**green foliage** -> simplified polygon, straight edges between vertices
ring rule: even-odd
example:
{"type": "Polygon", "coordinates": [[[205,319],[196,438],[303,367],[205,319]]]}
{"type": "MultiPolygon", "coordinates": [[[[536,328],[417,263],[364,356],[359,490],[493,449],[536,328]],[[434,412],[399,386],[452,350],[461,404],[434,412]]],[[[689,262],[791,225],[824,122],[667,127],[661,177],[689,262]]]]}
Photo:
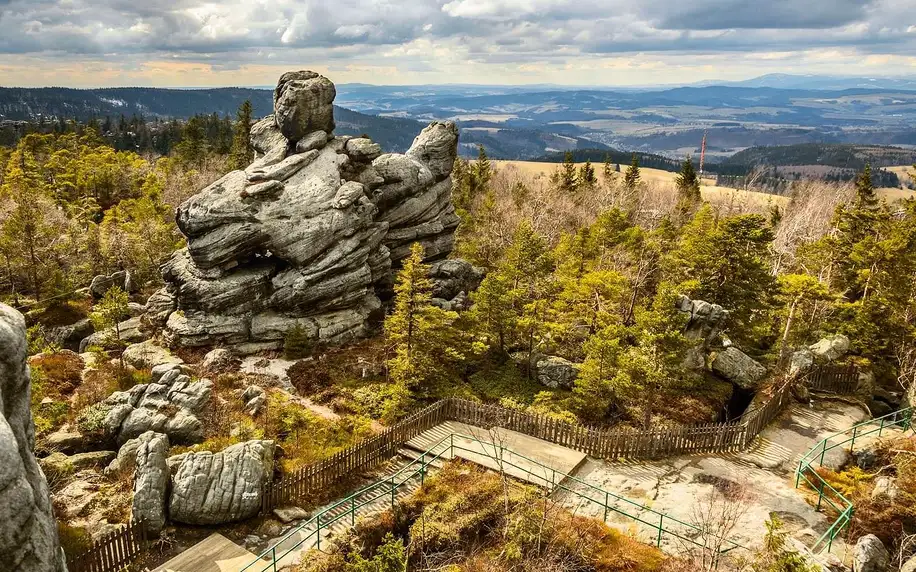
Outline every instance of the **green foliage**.
{"type": "Polygon", "coordinates": [[[254,150],[250,140],[252,119],[252,105],[250,100],[247,100],[240,105],[237,114],[237,119],[233,128],[233,137],[232,146],[230,151],[229,168],[238,170],[246,168],[254,159],[254,150]]]}
{"type": "Polygon", "coordinates": [[[296,360],[308,357],[313,353],[315,344],[305,328],[299,323],[297,323],[287,331],[284,337],[283,349],[285,358],[291,360],[296,360]]]}
{"type": "Polygon", "coordinates": [[[344,572],[407,572],[407,551],[401,539],[395,537],[389,532],[384,538],[381,545],[375,550],[375,554],[371,559],[367,559],[356,553],[351,553],[349,561],[344,568],[344,572]]]}
{"type": "Polygon", "coordinates": [[[624,185],[628,191],[635,191],[639,184],[641,178],[638,155],[633,154],[631,163],[626,172],[624,178],[624,185]]]}
{"type": "Polygon", "coordinates": [[[47,352],[55,352],[61,349],[47,339],[47,331],[43,324],[39,323],[28,328],[26,334],[28,344],[27,347],[27,352],[29,356],[47,352]]]}
{"type": "Polygon", "coordinates": [[[675,182],[678,196],[677,210],[680,221],[686,221],[696,210],[702,201],[700,186],[700,180],[689,155],[684,161],[675,182]]]}
{"type": "Polygon", "coordinates": [[[458,318],[457,313],[446,311],[431,304],[433,284],[428,277],[429,268],[423,262],[423,248],[418,242],[411,247],[411,255],[404,261],[395,286],[394,310],[385,320],[384,328],[387,341],[392,350],[392,356],[388,361],[389,375],[394,382],[413,389],[447,378],[453,370],[454,364],[461,361],[464,355],[464,343],[459,331],[451,326],[458,318]]]}
{"type": "Polygon", "coordinates": [[[594,168],[591,163],[591,161],[587,161],[582,166],[579,171],[576,182],[577,186],[577,190],[592,190],[597,184],[597,177],[594,168]]]}
{"type": "Polygon", "coordinates": [[[570,196],[576,193],[578,189],[579,178],[576,172],[575,164],[572,153],[568,151],[565,154],[563,164],[552,176],[552,182],[559,192],[570,196]]]}
{"type": "Polygon", "coordinates": [[[821,568],[813,564],[809,564],[803,556],[789,547],[788,539],[789,535],[783,530],[781,521],[774,514],[765,524],[767,530],[762,549],[758,551],[749,567],[753,572],[817,572],[821,568]]]}
{"type": "Polygon", "coordinates": [[[89,317],[97,331],[109,331],[110,339],[105,342],[120,348],[123,344],[121,339],[120,324],[123,317],[129,313],[129,296],[117,286],[112,286],[95,306],[89,317]]]}

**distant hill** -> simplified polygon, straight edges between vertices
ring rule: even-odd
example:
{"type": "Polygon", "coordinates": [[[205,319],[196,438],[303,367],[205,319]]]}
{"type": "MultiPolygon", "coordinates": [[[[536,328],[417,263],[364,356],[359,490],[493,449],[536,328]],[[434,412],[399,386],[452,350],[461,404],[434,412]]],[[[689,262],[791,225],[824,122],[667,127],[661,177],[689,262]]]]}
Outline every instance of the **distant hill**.
{"type": "MultiPolygon", "coordinates": [[[[264,117],[273,111],[272,91],[264,89],[230,88],[190,90],[147,88],[78,89],[60,88],[0,88],[0,122],[31,121],[46,122],[68,119],[83,120],[140,116],[148,120],[159,119],[184,119],[199,114],[214,114],[233,117],[241,103],[249,99],[252,103],[255,117],[264,117]]],[[[335,106],[336,132],[343,135],[367,134],[387,151],[404,152],[425,124],[414,120],[367,115],[335,106]]]]}
{"type": "Polygon", "coordinates": [[[722,164],[727,165],[768,166],[825,166],[860,171],[868,162],[874,167],[883,167],[916,164],[916,151],[897,147],[869,145],[809,143],[796,145],[752,147],[739,152],[726,159],[722,164]]]}

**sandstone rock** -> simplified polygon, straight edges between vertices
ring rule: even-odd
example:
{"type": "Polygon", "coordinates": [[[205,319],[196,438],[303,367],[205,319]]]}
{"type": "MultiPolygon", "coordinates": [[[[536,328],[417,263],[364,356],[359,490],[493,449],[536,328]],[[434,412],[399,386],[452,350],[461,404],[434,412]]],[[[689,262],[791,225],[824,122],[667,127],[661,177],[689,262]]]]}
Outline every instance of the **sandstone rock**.
{"type": "Polygon", "coordinates": [[[172,476],[176,474],[181,465],[187,457],[192,453],[189,452],[171,456],[167,458],[167,465],[172,476]]]}
{"type": "Polygon", "coordinates": [[[848,338],[841,334],[827,337],[808,347],[816,358],[827,361],[834,361],[845,355],[850,346],[850,342],[848,338]]]}
{"type": "MultiPolygon", "coordinates": [[[[133,317],[118,324],[121,343],[135,343],[142,342],[150,337],[142,328],[141,317],[133,317]]],[[[94,346],[98,346],[107,349],[113,349],[117,346],[113,342],[117,339],[115,329],[111,328],[100,332],[96,332],[81,341],[79,347],[79,353],[86,352],[89,347],[94,346]]]]}
{"type": "Polygon", "coordinates": [[[705,349],[712,345],[723,329],[728,316],[728,311],[718,304],[712,304],[702,300],[692,300],[686,296],[680,295],[677,301],[677,310],[688,317],[688,321],[685,327],[685,335],[688,339],[696,341],[705,349]]]}
{"type": "Polygon", "coordinates": [[[265,390],[257,386],[252,385],[246,388],[246,389],[242,395],[242,399],[245,404],[245,412],[252,416],[256,416],[261,410],[266,403],[267,397],[265,390]]]}
{"type": "Polygon", "coordinates": [[[89,290],[92,296],[97,299],[101,299],[109,289],[115,286],[128,293],[132,293],[137,290],[137,286],[132,279],[129,271],[119,271],[109,275],[96,275],[90,283],[89,290]]]}
{"type": "Polygon", "coordinates": [[[201,422],[196,415],[209,400],[213,383],[207,380],[191,382],[189,377],[171,370],[158,379],[158,383],[140,384],[125,392],[115,392],[98,406],[104,414],[103,433],[105,437],[121,444],[148,431],[153,431],[166,434],[174,444],[186,445],[199,442],[203,439],[201,422]]]}
{"type": "MultiPolygon", "coordinates": [[[[165,321],[164,338],[172,346],[221,345],[239,354],[282,347],[287,331],[300,325],[315,342],[337,345],[368,334],[382,316],[378,291],[384,294],[391,283],[391,263],[405,257],[413,241],[422,242],[429,260],[441,259],[450,252],[458,219],[451,204],[450,172],[457,150],[457,128],[452,123],[434,123],[418,136],[409,155],[381,154],[381,149],[366,138],[332,137],[334,87],[330,81],[312,72],[291,72],[281,77],[275,92],[274,129],[267,120],[258,123],[251,138],[265,155],[243,171],[231,172],[180,205],[175,218],[179,228],[187,238],[187,248],[176,253],[161,267],[168,292],[174,296],[174,309],[165,321]]],[[[149,307],[145,319],[152,321],[149,307]]]]}
{"type": "Polygon", "coordinates": [[[911,558],[901,567],[900,572],[916,572],[916,556],[911,558]]]}
{"type": "Polygon", "coordinates": [[[310,517],[310,513],[302,508],[294,506],[288,507],[280,507],[273,510],[274,515],[284,524],[288,524],[294,521],[305,520],[310,517]]]}
{"type": "Polygon", "coordinates": [[[139,369],[152,369],[153,367],[165,364],[184,364],[182,359],[172,354],[169,350],[158,345],[152,341],[148,340],[143,342],[130,345],[123,351],[122,358],[125,363],[139,369]]]}
{"type": "Polygon", "coordinates": [[[46,448],[52,451],[57,451],[68,454],[85,452],[90,445],[81,433],[65,426],[60,429],[44,437],[44,441],[46,448]]]}
{"type": "Polygon", "coordinates": [[[745,354],[735,347],[730,347],[716,354],[712,362],[712,370],[724,378],[747,390],[753,390],[766,374],[766,368],[745,354]]]}
{"type": "Polygon", "coordinates": [[[231,350],[223,348],[218,348],[207,353],[200,364],[202,369],[209,372],[226,372],[238,367],[240,361],[231,350]]]}
{"type": "Polygon", "coordinates": [[[230,446],[218,453],[204,452],[189,453],[183,460],[173,478],[169,506],[169,513],[172,520],[189,524],[210,525],[227,523],[255,516],[260,511],[262,494],[265,485],[272,478],[274,446],[273,441],[249,441],[230,446]]]}
{"type": "Polygon", "coordinates": [[[793,378],[805,374],[814,362],[814,355],[812,351],[806,348],[793,352],[789,360],[789,376],[793,378]]]}
{"type": "Polygon", "coordinates": [[[138,447],[136,451],[134,482],[134,495],[132,505],[132,515],[135,520],[142,518],[147,520],[150,530],[154,533],[158,533],[164,526],[166,522],[166,502],[170,473],[166,462],[169,446],[168,438],[160,433],[147,432],[138,437],[138,447]]]}
{"type": "Polygon", "coordinates": [[[60,452],[53,453],[49,456],[39,460],[39,463],[44,471],[50,475],[62,475],[71,474],[89,468],[99,468],[104,467],[110,463],[115,457],[117,453],[113,451],[94,451],[90,452],[80,453],[68,456],[60,452]]]}
{"type": "Polygon", "coordinates": [[[266,155],[276,148],[282,146],[284,149],[288,144],[287,140],[280,131],[280,130],[273,115],[269,115],[254,124],[251,129],[250,136],[251,143],[257,154],[262,155],[266,155]]]}
{"type": "Polygon", "coordinates": [[[160,329],[165,326],[169,316],[176,308],[176,303],[175,296],[165,288],[161,288],[152,294],[148,299],[146,305],[146,312],[142,319],[144,323],[155,329],[160,329]]]}
{"type": "Polygon", "coordinates": [[[70,325],[51,328],[48,332],[47,337],[48,341],[59,346],[64,349],[75,351],[79,350],[81,340],[93,334],[95,330],[91,320],[86,318],[70,325]]]}
{"type": "Polygon", "coordinates": [[[874,535],[869,534],[859,538],[855,545],[854,554],[854,572],[884,572],[887,570],[890,558],[888,553],[882,542],[874,535]]]}
{"type": "Polygon", "coordinates": [[[871,496],[872,500],[884,497],[891,501],[895,500],[899,494],[900,490],[896,483],[896,478],[887,476],[877,477],[871,496]]]}
{"type": "Polygon", "coordinates": [[[3,405],[0,417],[0,552],[3,556],[3,568],[20,572],[65,572],[66,566],[58,537],[47,482],[33,454],[35,435],[30,408],[30,374],[26,362],[27,349],[25,320],[19,312],[5,305],[0,305],[0,401],[3,405]]]}
{"type": "Polygon", "coordinates": [[[578,364],[573,363],[563,358],[554,356],[548,356],[536,362],[537,379],[542,385],[553,388],[563,387],[564,388],[571,388],[578,376],[579,370],[578,364]]]}
{"type": "Polygon", "coordinates": [[[298,71],[282,74],[274,93],[275,121],[281,133],[292,143],[297,142],[311,131],[320,130],[330,133],[334,128],[333,109],[332,105],[336,95],[335,85],[329,80],[312,71],[298,71]]]}
{"type": "Polygon", "coordinates": [[[448,300],[452,300],[462,292],[468,294],[477,290],[486,274],[486,270],[475,266],[463,259],[446,259],[430,264],[429,278],[433,281],[433,297],[448,300]]]}

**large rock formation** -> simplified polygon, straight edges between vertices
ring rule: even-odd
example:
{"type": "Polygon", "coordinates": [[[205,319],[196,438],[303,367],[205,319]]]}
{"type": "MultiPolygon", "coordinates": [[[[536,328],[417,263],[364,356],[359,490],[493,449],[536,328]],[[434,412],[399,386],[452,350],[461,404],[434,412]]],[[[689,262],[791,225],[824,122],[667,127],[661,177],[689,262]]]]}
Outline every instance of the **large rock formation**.
{"type": "Polygon", "coordinates": [[[35,435],[30,409],[30,373],[26,363],[26,330],[24,318],[20,313],[5,305],[0,305],[0,406],[0,514],[0,555],[5,569],[21,572],[40,572],[67,571],[59,542],[56,523],[53,516],[47,482],[33,454],[35,435]]]}
{"type": "Polygon", "coordinates": [[[233,445],[217,453],[205,451],[185,454],[172,479],[172,487],[169,504],[169,512],[172,520],[189,524],[208,525],[220,524],[254,517],[261,508],[263,489],[273,476],[274,442],[256,440],[233,445]]]}
{"type": "Polygon", "coordinates": [[[766,368],[745,354],[735,347],[730,347],[715,354],[712,363],[712,370],[727,380],[746,390],[755,390],[758,384],[765,376],[767,372],[766,368]]]}
{"type": "Polygon", "coordinates": [[[164,322],[167,339],[174,345],[193,346],[217,344],[245,352],[280,347],[287,331],[298,324],[314,339],[333,344],[363,335],[381,306],[377,290],[384,293],[391,280],[390,268],[408,255],[411,243],[420,241],[430,262],[450,253],[458,220],[451,202],[451,168],[456,157],[458,132],[454,123],[432,123],[420,133],[406,154],[383,154],[379,146],[366,138],[335,137],[333,114],[334,85],[327,79],[309,71],[284,73],[274,93],[275,113],[254,125],[251,138],[259,159],[243,171],[233,171],[183,203],[177,210],[177,223],[189,243],[162,266],[168,290],[156,294],[147,306],[149,323],[164,322]]]}
{"type": "Polygon", "coordinates": [[[166,462],[169,446],[169,441],[167,436],[149,431],[143,434],[136,439],[137,446],[135,460],[134,494],[132,504],[132,515],[135,520],[142,519],[147,520],[151,532],[158,533],[166,525],[166,503],[170,472],[166,462]]]}

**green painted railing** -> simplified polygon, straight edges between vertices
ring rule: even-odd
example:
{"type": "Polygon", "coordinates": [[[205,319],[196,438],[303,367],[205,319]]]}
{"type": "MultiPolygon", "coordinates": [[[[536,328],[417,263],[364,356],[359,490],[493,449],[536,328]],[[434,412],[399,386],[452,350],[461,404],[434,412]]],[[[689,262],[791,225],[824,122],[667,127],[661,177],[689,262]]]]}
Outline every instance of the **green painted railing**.
{"type": "Polygon", "coordinates": [[[456,451],[463,451],[496,460],[503,471],[508,467],[524,472],[530,477],[543,481],[549,491],[564,490],[603,509],[605,522],[611,512],[652,528],[656,545],[660,547],[664,536],[673,537],[713,553],[714,560],[735,549],[744,547],[731,540],[713,536],[710,543],[710,532],[694,524],[688,523],[554,469],[505,447],[467,435],[451,433],[425,451],[416,459],[396,473],[359,490],[355,493],[323,510],[298,527],[292,530],[259,555],[258,559],[243,568],[241,572],[276,572],[280,561],[314,537],[317,549],[321,549],[321,531],[340,521],[348,522],[354,527],[358,510],[383,498],[394,508],[398,489],[419,477],[422,486],[431,464],[439,460],[448,452],[453,459],[456,451]],[[314,529],[287,548],[280,547],[298,534],[306,531],[310,528],[314,529]],[[482,449],[469,449],[460,443],[461,438],[481,445],[482,449]],[[522,460],[537,468],[536,472],[515,463],[514,459],[522,460]],[[585,491],[572,488],[570,482],[580,486],[585,491]],[[624,507],[618,507],[616,503],[622,503],[624,507]],[[372,495],[367,499],[361,497],[372,495]]]}
{"type": "Polygon", "coordinates": [[[853,503],[823,479],[817,471],[823,465],[826,454],[833,449],[842,448],[848,444],[850,452],[854,451],[856,440],[876,434],[880,437],[887,429],[896,428],[905,431],[912,428],[911,424],[914,408],[906,408],[884,416],[857,424],[843,431],[830,435],[811,448],[799,462],[796,471],[796,489],[804,482],[818,493],[817,510],[820,511],[825,505],[836,511],[839,515],[829,528],[810,548],[815,555],[831,549],[833,541],[849,526],[855,509],[853,503]]]}

